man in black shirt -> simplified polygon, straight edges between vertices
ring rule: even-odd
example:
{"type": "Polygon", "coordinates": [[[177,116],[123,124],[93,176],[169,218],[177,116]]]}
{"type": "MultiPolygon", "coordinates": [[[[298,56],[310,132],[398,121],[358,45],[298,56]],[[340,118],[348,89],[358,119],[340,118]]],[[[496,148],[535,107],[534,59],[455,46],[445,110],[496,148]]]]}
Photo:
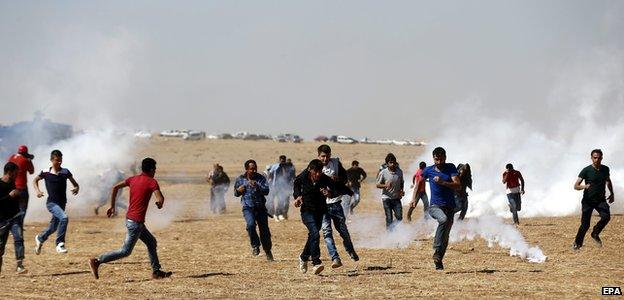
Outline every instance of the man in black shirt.
{"type": "Polygon", "coordinates": [[[4,167],[4,174],[0,181],[0,273],[2,268],[2,259],[10,230],[14,223],[19,222],[20,218],[19,219],[20,214],[19,203],[20,192],[15,188],[14,181],[19,167],[14,162],[7,162],[4,167]]]}
{"type": "Polygon", "coordinates": [[[591,153],[592,164],[584,168],[580,173],[574,187],[577,190],[583,190],[581,223],[573,245],[574,250],[580,249],[583,245],[584,236],[589,228],[590,224],[591,215],[594,209],[600,214],[600,220],[593,228],[591,236],[598,246],[602,247],[602,242],[599,235],[610,220],[610,208],[606,201],[607,199],[610,203],[614,203],[614,196],[612,183],[610,177],[610,172],[608,167],[601,164],[603,154],[600,149],[594,149],[591,153]],[[606,197],[605,187],[609,188],[610,196],[606,197]],[[584,181],[585,184],[580,184],[584,181]]]}
{"type": "Polygon", "coordinates": [[[355,159],[352,163],[352,167],[347,170],[347,185],[353,192],[353,196],[351,196],[351,200],[348,207],[345,207],[345,203],[343,203],[343,208],[346,216],[348,217],[353,213],[353,209],[359,204],[360,198],[360,191],[361,183],[366,179],[367,175],[365,171],[359,166],[359,162],[355,159]]]}
{"type": "Polygon", "coordinates": [[[320,259],[320,232],[324,215],[327,209],[326,198],[331,197],[335,191],[334,183],[328,175],[323,174],[323,164],[319,159],[314,159],[309,163],[308,168],[298,175],[294,181],[294,189],[293,193],[295,207],[300,207],[302,221],[308,230],[308,238],[304,248],[300,256],[300,269],[302,273],[307,273],[307,262],[311,257],[312,261],[314,274],[318,275],[323,271],[324,267],[320,259]]]}

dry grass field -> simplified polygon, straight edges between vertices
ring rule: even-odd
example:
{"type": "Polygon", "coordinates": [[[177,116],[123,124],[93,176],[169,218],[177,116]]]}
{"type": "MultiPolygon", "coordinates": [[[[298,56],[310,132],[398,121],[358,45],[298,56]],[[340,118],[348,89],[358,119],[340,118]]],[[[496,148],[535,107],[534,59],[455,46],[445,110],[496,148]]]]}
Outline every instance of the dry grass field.
{"type": "MultiPolygon", "coordinates": [[[[602,286],[624,286],[623,224],[621,215],[615,215],[603,233],[604,248],[598,248],[589,240],[581,251],[575,252],[570,248],[580,217],[522,219],[523,224],[518,228],[531,245],[538,245],[549,259],[543,264],[530,263],[509,255],[509,251],[496,246],[489,248],[484,240],[478,239],[451,244],[445,260],[445,271],[435,271],[431,258],[431,239],[422,239],[403,249],[357,249],[361,258],[359,262],[349,260],[340,242],[337,243],[345,265],[336,270],[329,269],[326,248],[321,241],[322,258],[327,268],[320,276],[298,272],[298,254],[305,242],[307,232],[300,220],[297,208],[291,207],[289,220],[282,222],[270,222],[276,262],[268,263],[262,254],[258,257],[252,257],[239,203],[228,190],[227,214],[213,215],[207,212],[208,186],[202,180],[214,161],[221,163],[232,179],[242,173],[242,163],[249,158],[257,159],[260,168],[275,161],[280,153],[291,157],[299,172],[316,154],[317,143],[309,142],[295,144],[264,141],[189,141],[155,138],[147,142],[138,143],[137,158],[149,155],[158,161],[157,179],[166,198],[165,208],[160,211],[151,204],[148,225],[156,235],[162,269],[174,271],[173,277],[162,280],[152,280],[145,246],[140,241],[129,258],[101,266],[99,281],[92,278],[87,265],[88,258],[121,246],[125,233],[122,217],[110,219],[100,216],[77,218],[71,216],[67,236],[68,254],[57,254],[54,250],[52,237],[44,246],[43,254],[37,256],[33,254],[34,237],[47,223],[28,223],[25,231],[27,254],[25,264],[29,272],[23,275],[14,274],[13,242],[8,242],[0,284],[0,299],[32,298],[175,298],[179,299],[196,298],[410,298],[434,296],[440,298],[599,298],[602,286]]],[[[362,189],[363,199],[357,211],[383,217],[382,206],[373,191],[373,179],[377,168],[387,152],[394,152],[405,169],[424,148],[374,145],[333,145],[333,152],[347,166],[352,159],[358,159],[370,175],[362,189]]],[[[415,217],[420,217],[422,212],[419,206],[415,217]]]]}

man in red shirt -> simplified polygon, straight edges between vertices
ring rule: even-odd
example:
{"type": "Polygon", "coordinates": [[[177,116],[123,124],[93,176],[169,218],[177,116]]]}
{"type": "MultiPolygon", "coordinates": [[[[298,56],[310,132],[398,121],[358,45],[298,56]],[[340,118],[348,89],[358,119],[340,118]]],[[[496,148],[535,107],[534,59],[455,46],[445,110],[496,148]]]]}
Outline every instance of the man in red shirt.
{"type": "Polygon", "coordinates": [[[98,269],[100,264],[109,262],[123,258],[130,255],[138,239],[140,239],[147,247],[150,260],[153,272],[152,279],[158,279],[170,277],[173,272],[163,272],[159,263],[156,246],[157,242],[155,238],[146,227],[144,223],[147,210],[151,196],[155,194],[157,200],[155,203],[160,210],[163,206],[164,202],[164,197],[161,192],[158,183],[154,178],[156,167],[156,161],[151,158],[145,158],[142,162],[142,173],[118,183],[112,188],[111,200],[111,205],[107,212],[108,217],[115,215],[115,203],[118,191],[122,188],[130,186],[129,199],[129,203],[126,216],[126,225],[128,232],[122,248],[102,254],[97,258],[90,258],[89,263],[92,273],[97,280],[99,277],[98,269]]]}
{"type": "Polygon", "coordinates": [[[510,163],[506,165],[506,169],[502,176],[502,183],[506,185],[507,196],[510,210],[513,216],[514,224],[519,225],[518,211],[522,210],[521,209],[521,194],[524,194],[525,183],[521,173],[513,168],[513,165],[510,163]]]}
{"type": "Polygon", "coordinates": [[[16,257],[17,267],[17,273],[25,273],[26,271],[23,265],[23,261],[25,256],[23,233],[23,225],[29,198],[27,182],[27,174],[34,174],[34,167],[32,161],[34,156],[28,153],[28,148],[25,144],[18,147],[17,153],[9,157],[8,162],[12,162],[18,166],[17,174],[15,180],[15,186],[19,193],[19,203],[20,215],[17,220],[13,224],[11,228],[11,232],[13,236],[16,257]]]}
{"type": "Polygon", "coordinates": [[[426,168],[426,164],[423,160],[419,164],[419,168],[413,176],[412,181],[412,185],[414,189],[412,196],[412,200],[410,202],[409,209],[407,214],[407,218],[408,222],[412,222],[412,214],[417,205],[419,200],[422,200],[423,206],[423,215],[425,219],[428,219],[429,217],[428,211],[429,205],[428,197],[426,191],[425,182],[422,177],[423,170],[426,168]]]}

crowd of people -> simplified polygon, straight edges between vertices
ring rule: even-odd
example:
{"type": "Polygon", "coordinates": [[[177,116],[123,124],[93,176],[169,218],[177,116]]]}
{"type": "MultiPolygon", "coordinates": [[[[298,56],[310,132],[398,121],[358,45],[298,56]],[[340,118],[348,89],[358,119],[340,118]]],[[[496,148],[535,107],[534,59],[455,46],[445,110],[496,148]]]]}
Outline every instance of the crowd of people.
{"type": "MultiPolygon", "coordinates": [[[[320,239],[322,233],[331,261],[331,268],[339,268],[343,265],[334,238],[334,230],[338,232],[348,256],[355,261],[359,260],[348,227],[349,220],[361,199],[360,188],[367,175],[355,159],[348,170],[344,168],[339,158],[333,156],[331,146],[324,144],[317,148],[316,155],[298,175],[291,160],[284,155],[279,156],[278,162],[267,167],[264,174],[259,173],[257,162],[250,158],[244,164],[244,172],[236,178],[233,188],[235,198],[239,196],[253,257],[260,255],[261,246],[268,261],[274,261],[269,218],[281,221],[287,220],[292,195],[294,206],[300,209],[301,220],[307,231],[307,239],[299,256],[299,270],[305,274],[308,270],[308,262],[312,262],[312,272],[319,275],[324,269],[320,253],[320,239]]],[[[422,202],[424,219],[434,219],[438,223],[433,241],[433,262],[436,270],[444,269],[443,260],[456,214],[459,221],[464,220],[468,211],[468,190],[473,188],[471,167],[467,162],[457,165],[447,162],[446,150],[439,146],[432,151],[432,165],[420,162],[409,187],[412,191],[407,218],[409,222],[418,203],[422,202]],[[430,195],[426,194],[428,182],[430,195]]],[[[105,194],[109,204],[107,217],[115,216],[119,208],[126,210],[127,233],[122,248],[89,259],[89,266],[95,278],[99,278],[99,269],[102,265],[130,255],[137,241],[141,240],[147,247],[152,269],[152,278],[167,278],[173,273],[162,271],[156,248],[157,240],[145,225],[146,211],[153,194],[159,209],[163,207],[165,199],[155,178],[156,160],[146,157],[141,163],[141,173],[126,178],[124,173],[116,170],[105,171],[101,176],[104,185],[111,191],[105,194]],[[121,191],[127,187],[129,191],[128,206],[119,203],[121,191]]],[[[27,174],[34,174],[33,159],[26,146],[22,145],[4,166],[4,171],[0,184],[0,273],[2,269],[2,259],[9,234],[13,236],[15,247],[16,273],[27,272],[24,266],[25,253],[23,230],[29,200],[27,174]]],[[[63,155],[58,149],[50,152],[50,167],[34,176],[33,185],[37,198],[46,196],[39,186],[39,181],[44,180],[47,195],[46,206],[52,217],[47,228],[35,236],[35,254],[40,254],[45,241],[56,231],[55,250],[59,253],[68,253],[65,241],[69,219],[65,211],[67,203],[67,182],[72,183],[71,194],[78,194],[80,187],[70,170],[62,167],[63,155]]],[[[609,168],[602,164],[603,152],[597,148],[591,152],[592,164],[584,168],[578,176],[573,188],[583,191],[581,224],[573,244],[574,251],[580,249],[590,225],[592,210],[599,212],[600,220],[594,227],[590,235],[597,245],[602,246],[600,234],[610,220],[610,209],[608,203],[615,201],[609,168]]],[[[403,172],[395,155],[388,153],[376,176],[375,187],[381,190],[381,200],[386,222],[386,230],[391,231],[403,220],[402,201],[406,193],[403,172]]],[[[509,208],[514,224],[520,224],[518,213],[521,209],[521,197],[525,192],[525,181],[521,173],[509,162],[502,174],[502,182],[505,186],[509,208]]],[[[205,179],[210,185],[210,210],[216,214],[226,213],[226,195],[231,180],[218,163],[205,179]]],[[[106,203],[101,198],[95,209],[96,214],[106,203]]]]}

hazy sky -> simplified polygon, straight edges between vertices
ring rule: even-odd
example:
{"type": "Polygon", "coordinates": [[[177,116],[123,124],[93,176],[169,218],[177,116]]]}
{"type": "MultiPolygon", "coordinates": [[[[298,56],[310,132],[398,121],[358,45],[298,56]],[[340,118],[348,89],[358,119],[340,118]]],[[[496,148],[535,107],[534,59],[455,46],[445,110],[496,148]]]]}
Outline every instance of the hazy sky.
{"type": "Polygon", "coordinates": [[[344,134],[359,137],[417,138],[434,136],[449,107],[479,101],[488,114],[508,114],[539,122],[550,117],[541,104],[551,95],[562,70],[598,49],[605,49],[621,55],[624,48],[624,1],[227,1],[41,1],[0,1],[0,124],[31,119],[35,110],[43,110],[50,119],[71,123],[80,128],[99,128],[117,124],[128,128],[153,130],[190,128],[216,133],[244,130],[261,133],[294,132],[309,137],[319,134],[344,134]]]}

